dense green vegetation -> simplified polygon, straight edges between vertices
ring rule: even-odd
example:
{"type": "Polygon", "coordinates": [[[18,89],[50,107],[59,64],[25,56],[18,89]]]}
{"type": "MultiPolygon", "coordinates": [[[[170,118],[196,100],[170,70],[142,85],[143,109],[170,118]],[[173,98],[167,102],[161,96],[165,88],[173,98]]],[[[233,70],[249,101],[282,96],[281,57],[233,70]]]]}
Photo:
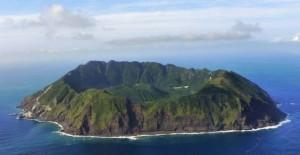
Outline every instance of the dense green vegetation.
{"type": "Polygon", "coordinates": [[[254,83],[235,73],[223,70],[211,71],[204,69],[189,69],[178,67],[174,65],[162,65],[158,63],[121,62],[111,61],[107,63],[105,62],[91,61],[85,65],[81,65],[57,81],[40,91],[25,99],[22,106],[25,111],[33,113],[33,117],[45,120],[52,120],[57,121],[65,127],[66,132],[77,134],[108,135],[117,135],[141,133],[145,132],[192,131],[226,130],[231,129],[249,129],[268,125],[275,124],[284,119],[286,115],[277,109],[275,104],[266,92],[254,83]]]}

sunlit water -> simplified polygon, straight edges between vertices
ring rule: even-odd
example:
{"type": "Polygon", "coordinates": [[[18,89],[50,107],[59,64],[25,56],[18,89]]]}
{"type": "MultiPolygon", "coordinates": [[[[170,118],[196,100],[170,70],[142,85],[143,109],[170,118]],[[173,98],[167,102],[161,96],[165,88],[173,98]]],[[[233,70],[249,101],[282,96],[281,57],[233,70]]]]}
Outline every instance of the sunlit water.
{"type": "MultiPolygon", "coordinates": [[[[13,69],[1,69],[0,76],[0,155],[17,154],[105,154],[127,155],[142,154],[156,155],[177,154],[226,154],[230,155],[235,154],[264,154],[268,155],[273,154],[300,154],[300,63],[299,59],[292,57],[288,57],[284,61],[280,58],[259,60],[243,61],[236,59],[233,61],[229,60],[213,63],[192,59],[190,61],[177,59],[167,61],[188,67],[207,67],[212,69],[219,68],[225,68],[233,70],[245,76],[258,84],[268,91],[275,100],[280,103],[279,108],[289,114],[289,118],[291,122],[284,125],[280,128],[255,132],[197,135],[180,135],[170,136],[142,137],[137,140],[119,139],[74,138],[57,134],[58,127],[52,124],[44,123],[39,123],[32,121],[18,120],[7,114],[19,111],[15,107],[19,104],[23,97],[32,93],[46,85],[52,82],[74,66],[74,64],[70,65],[45,65],[21,67],[17,67],[13,69]]],[[[164,62],[166,60],[157,60],[164,62]]]]}

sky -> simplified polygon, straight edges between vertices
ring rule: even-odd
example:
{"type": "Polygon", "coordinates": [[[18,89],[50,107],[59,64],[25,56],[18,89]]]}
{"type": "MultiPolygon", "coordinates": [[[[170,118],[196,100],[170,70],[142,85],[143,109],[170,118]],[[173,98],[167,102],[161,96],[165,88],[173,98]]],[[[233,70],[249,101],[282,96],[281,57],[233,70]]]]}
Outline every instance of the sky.
{"type": "Polygon", "coordinates": [[[63,60],[72,61],[80,59],[84,60],[93,59],[137,59],[141,57],[162,57],[176,55],[193,55],[197,53],[207,54],[216,53],[223,55],[228,55],[232,52],[249,55],[253,51],[259,53],[263,51],[272,54],[279,52],[285,52],[289,54],[300,54],[300,0],[233,0],[229,1],[221,0],[126,0],[119,1],[115,0],[79,0],[75,1],[69,0],[0,0],[0,65],[9,65],[23,63],[63,60]]]}

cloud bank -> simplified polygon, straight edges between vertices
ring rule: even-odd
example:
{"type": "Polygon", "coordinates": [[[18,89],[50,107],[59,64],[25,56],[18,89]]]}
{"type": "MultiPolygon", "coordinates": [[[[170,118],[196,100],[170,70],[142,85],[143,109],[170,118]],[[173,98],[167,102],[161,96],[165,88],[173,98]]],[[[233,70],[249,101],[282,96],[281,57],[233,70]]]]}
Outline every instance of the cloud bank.
{"type": "MultiPolygon", "coordinates": [[[[167,6],[173,6],[178,4],[179,9],[169,10],[151,10],[143,11],[137,10],[120,12],[91,12],[79,11],[71,7],[57,4],[46,7],[39,12],[30,14],[0,15],[0,53],[3,51],[22,51],[25,49],[29,51],[43,51],[49,49],[57,51],[69,51],[69,49],[85,49],[102,50],[115,47],[120,44],[125,45],[148,44],[178,42],[204,43],[209,42],[216,43],[225,41],[232,42],[241,40],[258,41],[271,41],[274,37],[285,38],[290,41],[298,42],[299,37],[295,36],[291,39],[292,35],[299,31],[300,23],[295,19],[300,13],[300,9],[295,9],[298,5],[290,5],[291,1],[283,5],[279,5],[275,7],[255,7],[250,3],[241,5],[237,4],[233,6],[222,5],[199,8],[187,9],[182,8],[180,4],[190,4],[199,3],[199,1],[183,1],[179,0],[173,1],[168,0],[164,1],[143,1],[139,4],[128,4],[128,7],[167,6]]],[[[263,3],[274,3],[268,0],[263,3]]]]}
{"type": "Polygon", "coordinates": [[[64,6],[58,5],[52,5],[41,13],[40,18],[39,24],[43,26],[50,27],[59,28],[57,27],[76,28],[85,28],[90,27],[95,25],[95,22],[93,18],[79,13],[75,13],[68,10],[63,7],[64,6]]]}
{"type": "Polygon", "coordinates": [[[93,27],[97,24],[96,23],[95,19],[91,16],[86,15],[82,13],[73,12],[65,8],[61,5],[51,5],[41,12],[41,14],[22,17],[8,17],[1,23],[7,28],[26,29],[41,28],[45,30],[45,36],[49,38],[81,39],[85,40],[87,39],[91,39],[94,37],[86,32],[82,32],[82,30],[87,30],[93,27]]]}
{"type": "Polygon", "coordinates": [[[294,42],[299,42],[300,44],[300,33],[297,34],[293,37],[291,41],[294,42]]]}
{"type": "MultiPolygon", "coordinates": [[[[262,28],[258,25],[260,24],[252,24],[246,23],[239,21],[237,21],[229,30],[222,32],[213,32],[207,33],[193,34],[171,35],[162,35],[146,37],[140,37],[127,39],[115,40],[109,41],[109,43],[114,44],[143,44],[147,43],[166,42],[170,42],[177,41],[182,42],[182,41],[186,42],[207,41],[225,41],[240,40],[251,39],[253,34],[257,33],[262,31],[262,28]]],[[[198,32],[193,32],[196,33],[198,32]]]]}

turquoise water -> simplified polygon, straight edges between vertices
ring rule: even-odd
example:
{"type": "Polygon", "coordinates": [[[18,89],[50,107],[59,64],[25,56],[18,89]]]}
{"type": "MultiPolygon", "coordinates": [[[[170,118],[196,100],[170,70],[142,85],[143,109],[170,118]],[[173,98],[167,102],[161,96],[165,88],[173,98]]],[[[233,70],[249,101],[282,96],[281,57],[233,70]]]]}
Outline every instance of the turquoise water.
{"type": "Polygon", "coordinates": [[[258,154],[262,155],[279,154],[300,154],[300,115],[300,58],[295,56],[285,57],[278,56],[261,57],[245,59],[235,58],[214,60],[194,58],[171,59],[158,59],[156,61],[172,63],[187,67],[207,67],[211,69],[222,68],[233,70],[245,76],[251,80],[257,83],[269,92],[274,99],[280,103],[280,109],[289,114],[289,118],[291,122],[277,129],[246,133],[230,133],[224,134],[163,136],[159,137],[145,137],[138,140],[118,139],[108,139],[74,138],[60,135],[54,132],[58,129],[56,125],[45,123],[39,123],[32,121],[18,120],[7,114],[19,111],[15,108],[20,102],[24,96],[28,95],[42,88],[61,76],[69,70],[76,66],[75,64],[45,64],[21,66],[8,69],[0,69],[0,155],[4,154],[8,155],[13,154],[85,154],[125,155],[144,154],[148,155],[187,154],[258,154]]]}

